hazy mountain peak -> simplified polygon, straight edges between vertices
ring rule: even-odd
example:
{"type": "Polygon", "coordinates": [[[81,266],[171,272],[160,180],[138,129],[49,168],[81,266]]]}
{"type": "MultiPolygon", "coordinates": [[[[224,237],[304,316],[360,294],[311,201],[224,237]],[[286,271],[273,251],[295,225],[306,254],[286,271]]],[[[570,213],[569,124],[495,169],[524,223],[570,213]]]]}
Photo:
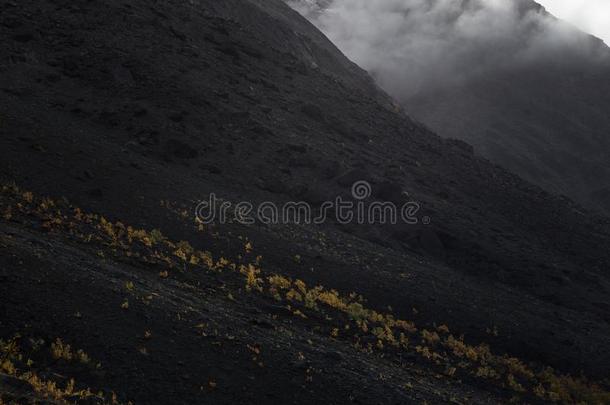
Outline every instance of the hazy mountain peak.
{"type": "Polygon", "coordinates": [[[600,47],[599,42],[552,16],[539,4],[528,0],[453,0],[447,1],[419,0],[288,0],[289,4],[306,16],[352,59],[376,77],[379,83],[397,98],[404,99],[432,87],[451,85],[475,78],[487,71],[534,63],[544,59],[547,63],[569,63],[575,58],[588,58],[595,60],[608,57],[608,50],[600,47]]]}
{"type": "Polygon", "coordinates": [[[372,74],[380,85],[403,104],[408,112],[443,136],[463,139],[473,144],[479,153],[553,192],[564,194],[595,209],[610,210],[610,193],[607,186],[610,176],[610,164],[605,153],[610,147],[607,92],[610,73],[610,49],[601,41],[552,16],[538,3],[528,0],[334,0],[326,2],[290,0],[290,4],[310,19],[349,57],[372,74]]]}

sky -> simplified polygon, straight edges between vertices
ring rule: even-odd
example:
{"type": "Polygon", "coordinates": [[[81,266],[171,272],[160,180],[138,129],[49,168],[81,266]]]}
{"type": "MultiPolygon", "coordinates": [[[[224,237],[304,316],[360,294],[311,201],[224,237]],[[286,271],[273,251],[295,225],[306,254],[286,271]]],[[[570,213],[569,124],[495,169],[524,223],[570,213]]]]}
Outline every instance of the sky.
{"type": "Polygon", "coordinates": [[[539,3],[545,6],[547,10],[557,17],[568,21],[582,30],[590,33],[602,39],[610,46],[610,0],[538,0],[539,3]]]}

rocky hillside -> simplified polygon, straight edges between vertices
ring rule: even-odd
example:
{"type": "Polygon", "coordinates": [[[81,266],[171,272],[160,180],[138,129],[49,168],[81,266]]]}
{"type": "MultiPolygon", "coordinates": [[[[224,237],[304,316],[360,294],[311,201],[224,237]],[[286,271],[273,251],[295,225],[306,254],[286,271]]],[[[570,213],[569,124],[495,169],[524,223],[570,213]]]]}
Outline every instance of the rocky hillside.
{"type": "Polygon", "coordinates": [[[388,402],[502,402],[516,396],[538,400],[604,399],[603,389],[562,375],[586,373],[593,380],[607,376],[610,353],[608,308],[610,223],[566,199],[556,197],[477,156],[467,143],[442,139],[404,114],[367,74],[343,56],[318,30],[280,0],[178,1],[43,1],[1,2],[0,31],[5,41],[0,51],[0,175],[6,184],[2,208],[1,337],[5,356],[1,389],[6,392],[40,387],[23,381],[32,379],[31,368],[43,381],[61,374],[59,400],[74,394],[63,385],[72,376],[111,402],[113,390],[121,400],[139,403],[256,402],[388,402]],[[213,224],[200,229],[192,221],[197,204],[213,193],[226,201],[276,202],[305,201],[315,206],[339,196],[348,198],[356,181],[368,181],[373,191],[366,201],[416,202],[418,225],[310,224],[213,224]],[[73,357],[51,352],[58,338],[101,363],[101,370],[70,366],[73,357]],[[22,353],[37,353],[33,364],[13,352],[18,343],[22,353]]]}
{"type": "MultiPolygon", "coordinates": [[[[558,65],[553,61],[539,61],[535,64],[505,71],[491,71],[476,80],[428,93],[421,93],[403,101],[406,108],[431,128],[444,136],[462,139],[472,144],[480,154],[554,193],[565,195],[589,208],[608,214],[610,210],[610,157],[609,116],[607,112],[610,108],[609,88],[610,64],[596,64],[585,58],[575,58],[566,66],[558,65]]],[[[604,50],[610,58],[610,48],[604,50]]],[[[597,43],[597,39],[591,38],[591,43],[597,43]]]]}
{"type": "MultiPolygon", "coordinates": [[[[4,305],[2,332],[19,331],[0,341],[0,403],[45,404],[197,403],[309,403],[322,401],[332,403],[454,403],[549,402],[603,404],[610,400],[609,390],[582,377],[566,376],[542,364],[499,354],[485,344],[470,345],[443,324],[424,328],[393,313],[392,308],[373,310],[365,296],[356,293],[344,294],[324,286],[311,286],[300,280],[261,269],[265,259],[257,254],[251,241],[238,236],[234,252],[219,256],[192,247],[188,241],[171,241],[158,230],[139,229],[120,222],[112,222],[62,201],[38,197],[11,184],[0,188],[0,207],[4,216],[0,228],[0,242],[4,305]]],[[[212,239],[219,237],[192,223],[192,228],[212,239]]],[[[495,327],[487,333],[499,336],[495,327]]]]}

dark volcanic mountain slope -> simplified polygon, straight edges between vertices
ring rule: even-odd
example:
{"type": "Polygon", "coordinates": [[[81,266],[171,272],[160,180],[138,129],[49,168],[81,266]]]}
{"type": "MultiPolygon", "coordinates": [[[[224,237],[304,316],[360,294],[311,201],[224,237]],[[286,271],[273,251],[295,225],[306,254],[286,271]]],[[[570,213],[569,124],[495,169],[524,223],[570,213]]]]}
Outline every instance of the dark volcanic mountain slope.
{"type": "Polygon", "coordinates": [[[186,242],[173,242],[157,231],[137,230],[124,223],[113,223],[60,201],[41,199],[12,185],[0,186],[0,210],[4,215],[0,227],[0,290],[4,304],[0,331],[19,331],[0,341],[0,403],[58,404],[147,403],[163,404],[283,403],[477,403],[486,404],[522,401],[607,404],[610,393],[582,379],[564,376],[537,364],[527,364],[515,358],[495,355],[487,345],[470,346],[441,324],[428,331],[388,313],[371,310],[362,295],[345,296],[321,286],[308,287],[304,282],[264,272],[251,243],[238,242],[235,251],[223,258],[193,248],[186,242]]]}
{"type": "Polygon", "coordinates": [[[410,114],[444,137],[462,139],[474,145],[477,152],[555,194],[563,194],[588,207],[608,213],[610,209],[608,185],[610,181],[610,120],[609,116],[610,50],[604,43],[551,16],[543,7],[531,0],[509,0],[494,2],[475,0],[426,1],[410,0],[395,2],[389,0],[355,3],[348,0],[312,1],[288,0],[326,33],[349,56],[373,74],[381,85],[402,103],[410,114]]]}
{"type": "Polygon", "coordinates": [[[366,293],[375,308],[391,306],[400,314],[412,314],[414,306],[422,323],[443,322],[477,342],[490,340],[487,330],[496,326],[495,348],[570,370],[606,375],[610,361],[608,313],[610,227],[608,220],[583,211],[566,199],[557,198],[475,155],[466,143],[441,139],[399,111],[359,68],[352,64],[312,26],[280,1],[87,1],[46,1],[1,2],[0,97],[0,175],[36,192],[64,198],[111,218],[151,228],[160,228],[170,236],[211,245],[221,254],[232,247],[231,242],[208,241],[180,225],[168,211],[168,200],[188,213],[211,192],[226,200],[275,201],[301,199],[314,203],[348,194],[354,180],[368,180],[376,197],[402,203],[407,195],[423,207],[420,217],[430,216],[431,225],[387,227],[326,224],[322,226],[217,226],[215,232],[245,234],[257,245],[271,270],[280,269],[313,285],[322,283],[339,289],[366,293]]]}
{"type": "Polygon", "coordinates": [[[608,213],[610,209],[610,191],[607,186],[610,181],[610,115],[606,112],[610,111],[610,66],[593,64],[587,59],[577,58],[566,66],[540,62],[535,65],[504,71],[489,72],[476,80],[429,93],[421,93],[405,101],[405,106],[416,116],[436,131],[445,136],[462,139],[474,145],[481,154],[554,193],[563,194],[589,207],[608,213]]]}

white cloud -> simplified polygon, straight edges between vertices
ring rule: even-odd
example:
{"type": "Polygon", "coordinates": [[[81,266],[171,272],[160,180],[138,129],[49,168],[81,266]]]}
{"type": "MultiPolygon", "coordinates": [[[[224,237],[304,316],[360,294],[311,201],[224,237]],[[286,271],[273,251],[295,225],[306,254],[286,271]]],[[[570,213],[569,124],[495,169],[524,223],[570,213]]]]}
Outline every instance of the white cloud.
{"type": "Polygon", "coordinates": [[[610,44],[610,0],[539,0],[539,2],[547,8],[552,13],[558,17],[571,23],[583,30],[597,36],[602,39],[608,44],[610,44]]]}
{"type": "Polygon", "coordinates": [[[387,91],[399,99],[405,99],[416,93],[478,77],[484,73],[531,62],[554,64],[567,63],[584,56],[588,58],[599,53],[595,43],[569,26],[551,17],[529,0],[286,0],[316,25],[351,59],[370,72],[387,91]]]}

